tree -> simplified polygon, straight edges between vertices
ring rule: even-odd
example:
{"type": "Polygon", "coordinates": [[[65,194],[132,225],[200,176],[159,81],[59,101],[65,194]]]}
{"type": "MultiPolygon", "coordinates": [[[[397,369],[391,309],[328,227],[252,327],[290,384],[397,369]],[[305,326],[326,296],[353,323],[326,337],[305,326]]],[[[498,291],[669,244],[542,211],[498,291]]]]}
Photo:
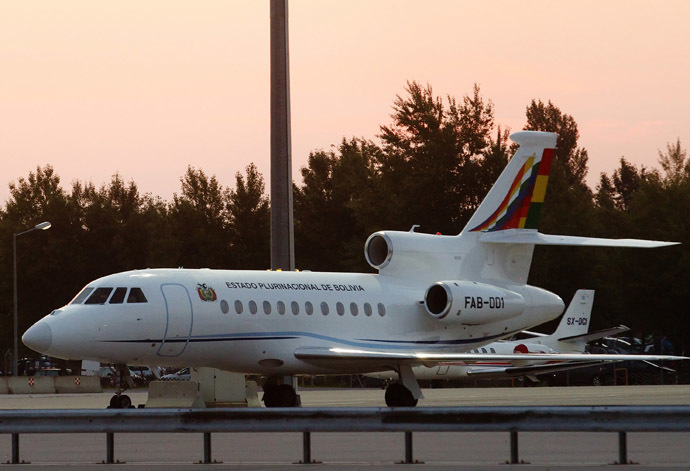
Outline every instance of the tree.
{"type": "Polygon", "coordinates": [[[174,194],[170,210],[171,232],[175,266],[210,268],[222,268],[235,265],[230,250],[230,234],[227,223],[226,204],[223,187],[219,184],[215,176],[209,178],[205,173],[190,166],[181,180],[182,190],[180,195],[174,194]]]}
{"type": "Polygon", "coordinates": [[[667,185],[678,185],[690,176],[690,161],[687,157],[687,151],[683,149],[679,137],[674,145],[667,142],[667,150],[665,154],[659,151],[659,162],[665,174],[664,183],[667,185]]]}
{"type": "Polygon", "coordinates": [[[265,186],[263,178],[253,163],[246,167],[246,180],[239,171],[235,176],[236,183],[235,189],[228,192],[226,206],[230,236],[230,242],[236,269],[264,269],[270,266],[270,209],[268,197],[264,194],[265,186]]]}
{"type": "Polygon", "coordinates": [[[103,185],[97,190],[93,184],[81,185],[77,183],[73,187],[73,196],[75,203],[82,211],[82,229],[79,238],[79,244],[87,254],[98,257],[99,263],[93,265],[93,259],[87,260],[84,265],[94,267],[97,271],[90,270],[88,277],[92,278],[115,272],[147,267],[153,242],[152,238],[159,235],[159,231],[152,231],[142,213],[146,201],[139,193],[137,185],[132,181],[126,184],[120,174],[115,174],[108,185],[103,185]]]}
{"type": "Polygon", "coordinates": [[[475,85],[472,94],[465,96],[459,105],[453,97],[447,97],[445,106],[442,99],[434,96],[430,85],[423,87],[417,82],[408,82],[406,87],[407,97],[396,96],[393,107],[393,124],[381,127],[382,152],[377,167],[381,176],[380,180],[395,229],[408,229],[413,224],[420,224],[426,232],[458,233],[483,197],[482,191],[486,186],[486,173],[482,173],[482,164],[492,145],[490,135],[494,127],[493,104],[481,98],[479,86],[475,85]]]}
{"type": "Polygon", "coordinates": [[[586,187],[585,180],[588,169],[588,154],[585,149],[576,147],[579,134],[577,124],[571,115],[565,114],[550,101],[546,105],[541,101],[532,100],[526,111],[527,123],[525,129],[530,130],[553,132],[558,133],[557,148],[555,154],[555,164],[551,171],[560,170],[565,178],[568,186],[579,185],[586,187]]]}
{"type": "MultiPolygon", "coordinates": [[[[60,180],[51,166],[39,167],[26,178],[22,177],[10,184],[10,197],[0,215],[0,264],[6,268],[0,275],[0,292],[4,293],[0,300],[0,356],[11,350],[13,326],[13,274],[12,270],[13,248],[13,234],[25,231],[44,221],[50,221],[53,225],[49,233],[32,232],[18,237],[16,247],[17,267],[18,315],[18,330],[20,334],[34,322],[68,300],[72,291],[69,278],[70,257],[75,254],[76,249],[63,234],[69,234],[74,217],[66,195],[60,186],[60,180]]],[[[26,350],[20,343],[20,356],[26,350]]]]}
{"type": "Polygon", "coordinates": [[[313,270],[334,271],[366,270],[362,248],[368,234],[378,230],[389,209],[378,186],[374,163],[381,151],[374,143],[361,139],[343,139],[337,149],[329,151],[317,151],[310,154],[307,167],[301,169],[304,185],[295,189],[295,242],[296,258],[299,266],[313,270]]]}

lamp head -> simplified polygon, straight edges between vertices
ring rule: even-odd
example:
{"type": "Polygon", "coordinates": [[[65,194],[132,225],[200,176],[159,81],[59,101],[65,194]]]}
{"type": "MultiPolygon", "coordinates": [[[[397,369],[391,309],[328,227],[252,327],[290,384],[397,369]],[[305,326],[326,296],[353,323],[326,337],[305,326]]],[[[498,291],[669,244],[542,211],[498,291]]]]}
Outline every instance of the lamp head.
{"type": "Polygon", "coordinates": [[[50,222],[46,221],[38,224],[34,227],[34,229],[41,230],[46,230],[50,228],[52,224],[50,222]]]}

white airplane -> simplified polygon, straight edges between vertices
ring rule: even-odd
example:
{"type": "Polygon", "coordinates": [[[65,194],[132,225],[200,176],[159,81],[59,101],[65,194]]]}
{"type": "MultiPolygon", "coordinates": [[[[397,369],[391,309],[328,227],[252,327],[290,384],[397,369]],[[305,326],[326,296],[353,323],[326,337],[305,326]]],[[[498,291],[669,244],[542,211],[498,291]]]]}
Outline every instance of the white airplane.
{"type": "MultiPolygon", "coordinates": [[[[615,335],[630,330],[625,326],[620,326],[589,333],[590,322],[594,296],[594,290],[578,290],[575,294],[555,331],[549,335],[524,331],[533,338],[517,340],[500,340],[472,350],[468,353],[512,354],[517,353],[584,353],[587,342],[615,335]]],[[[519,360],[489,360],[473,362],[457,361],[439,363],[431,367],[421,365],[412,367],[417,380],[459,379],[499,378],[511,378],[524,376],[535,382],[539,381],[536,375],[591,366],[602,362],[590,360],[583,354],[581,360],[575,361],[549,360],[533,360],[529,361],[519,360]]],[[[365,374],[364,376],[392,381],[398,376],[392,371],[365,374]]],[[[618,361],[629,360],[638,360],[638,355],[622,355],[618,361]]]]}
{"type": "MultiPolygon", "coordinates": [[[[263,399],[266,406],[296,406],[295,375],[364,373],[394,368],[401,380],[389,386],[385,395],[388,406],[415,406],[422,393],[411,367],[457,361],[556,359],[557,354],[480,354],[467,352],[555,318],[563,311],[564,303],[556,294],[526,284],[535,244],[628,247],[661,247],[674,243],[654,241],[601,239],[540,234],[536,229],[557,137],[554,133],[523,131],[510,136],[520,147],[460,235],[446,236],[387,230],[371,234],[364,246],[366,260],[379,274],[189,269],[146,269],[113,274],[90,282],[69,304],[50,313],[27,330],[21,339],[28,347],[51,356],[68,359],[87,359],[114,364],[207,367],[267,376],[263,399]]],[[[559,360],[579,359],[579,355],[560,354],[559,360]]],[[[589,359],[612,359],[610,355],[588,355],[589,359]]]]}

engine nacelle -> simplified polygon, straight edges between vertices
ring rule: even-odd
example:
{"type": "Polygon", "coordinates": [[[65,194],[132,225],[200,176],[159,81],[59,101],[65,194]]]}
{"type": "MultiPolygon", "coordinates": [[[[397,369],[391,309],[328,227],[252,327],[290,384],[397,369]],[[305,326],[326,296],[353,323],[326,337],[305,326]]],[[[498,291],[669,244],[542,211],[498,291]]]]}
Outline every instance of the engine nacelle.
{"type": "Polygon", "coordinates": [[[391,231],[381,231],[372,234],[366,241],[364,249],[366,259],[368,263],[382,274],[412,278],[432,280],[452,277],[458,272],[461,256],[459,252],[458,237],[409,232],[391,231]]]}
{"type": "Polygon", "coordinates": [[[428,313],[435,318],[458,322],[468,325],[481,325],[513,318],[521,314],[525,308],[524,298],[516,292],[490,285],[468,281],[441,281],[428,288],[425,295],[424,303],[428,313]]]}

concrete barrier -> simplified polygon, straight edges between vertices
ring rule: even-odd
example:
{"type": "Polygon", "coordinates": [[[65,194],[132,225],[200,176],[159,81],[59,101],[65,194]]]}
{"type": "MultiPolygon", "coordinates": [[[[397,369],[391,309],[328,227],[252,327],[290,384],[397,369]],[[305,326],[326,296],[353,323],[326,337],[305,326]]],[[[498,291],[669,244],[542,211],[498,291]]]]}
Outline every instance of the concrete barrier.
{"type": "Polygon", "coordinates": [[[247,407],[246,394],[246,384],[245,375],[241,373],[234,373],[218,369],[203,367],[191,368],[191,380],[199,382],[201,395],[207,407],[247,407]]]}
{"type": "Polygon", "coordinates": [[[47,376],[39,376],[35,377],[23,376],[13,376],[8,378],[8,389],[11,394],[52,394],[56,392],[55,385],[55,377],[47,376]]]}
{"type": "Polygon", "coordinates": [[[148,396],[146,404],[146,408],[205,408],[205,404],[200,392],[199,383],[195,381],[154,381],[149,383],[148,396]]]}
{"type": "Polygon", "coordinates": [[[7,377],[0,377],[0,394],[9,394],[9,390],[8,386],[7,377]]]}
{"type": "Polygon", "coordinates": [[[256,381],[246,381],[246,390],[245,394],[246,398],[247,406],[254,408],[258,407],[262,407],[262,403],[258,395],[258,386],[256,381]]]}
{"type": "Polygon", "coordinates": [[[100,378],[97,376],[60,376],[55,378],[55,389],[57,393],[102,393],[102,388],[100,382],[100,378]]]}

